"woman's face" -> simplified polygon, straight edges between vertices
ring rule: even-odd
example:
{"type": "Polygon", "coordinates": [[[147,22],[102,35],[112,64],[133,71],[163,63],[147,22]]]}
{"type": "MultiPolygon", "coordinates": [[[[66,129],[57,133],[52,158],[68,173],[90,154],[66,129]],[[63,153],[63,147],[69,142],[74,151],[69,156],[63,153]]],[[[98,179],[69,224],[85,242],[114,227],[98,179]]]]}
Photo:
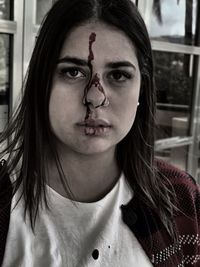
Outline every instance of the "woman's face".
{"type": "Polygon", "coordinates": [[[115,151],[116,146],[127,134],[131,128],[134,122],[136,112],[140,89],[141,78],[136,54],[134,46],[125,34],[117,29],[102,23],[90,23],[75,28],[66,39],[63,45],[54,74],[49,106],[49,112],[51,127],[57,141],[58,148],[68,152],[79,153],[87,155],[93,155],[111,150],[115,151]]]}

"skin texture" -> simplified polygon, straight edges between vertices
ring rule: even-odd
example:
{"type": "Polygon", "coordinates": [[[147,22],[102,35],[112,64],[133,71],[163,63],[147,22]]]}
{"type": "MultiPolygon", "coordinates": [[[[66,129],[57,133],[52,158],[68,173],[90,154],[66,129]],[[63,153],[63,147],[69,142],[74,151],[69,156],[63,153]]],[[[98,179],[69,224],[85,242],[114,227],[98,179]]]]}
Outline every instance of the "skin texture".
{"type": "MultiPolygon", "coordinates": [[[[124,33],[114,28],[99,22],[94,23],[89,23],[75,28],[64,42],[53,79],[52,89],[49,106],[49,114],[51,127],[56,139],[57,147],[60,158],[63,165],[64,171],[69,178],[69,183],[73,193],[77,194],[77,199],[81,201],[91,201],[96,199],[108,192],[115,182],[120,172],[118,169],[115,158],[115,150],[116,146],[127,134],[131,128],[134,122],[136,112],[140,89],[141,78],[136,54],[134,46],[124,33]],[[96,38],[91,48],[93,53],[92,68],[93,78],[87,94],[87,101],[92,102],[91,106],[96,107],[92,109],[90,116],[90,120],[97,121],[102,120],[108,127],[95,130],[97,134],[94,134],[94,128],[83,126],[87,112],[87,107],[84,102],[85,90],[91,79],[91,71],[88,65],[89,45],[91,33],[96,33],[96,38]],[[98,105],[106,98],[109,104],[104,106],[98,105]],[[97,87],[101,86],[104,93],[97,87]],[[78,63],[72,59],[78,59],[78,63]],[[87,194],[88,198],[82,198],[87,194]]],[[[52,166],[51,170],[55,177],[55,173],[52,166]]],[[[54,188],[56,183],[54,178],[54,188]]]]}

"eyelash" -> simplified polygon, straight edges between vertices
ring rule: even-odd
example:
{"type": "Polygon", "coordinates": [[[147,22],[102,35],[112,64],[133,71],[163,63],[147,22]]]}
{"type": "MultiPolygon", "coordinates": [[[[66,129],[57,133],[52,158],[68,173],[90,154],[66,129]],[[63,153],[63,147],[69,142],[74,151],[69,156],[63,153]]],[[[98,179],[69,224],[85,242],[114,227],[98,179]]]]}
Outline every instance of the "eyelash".
{"type": "MultiPolygon", "coordinates": [[[[75,81],[79,79],[81,79],[81,80],[88,77],[88,74],[87,74],[81,69],[77,67],[64,67],[58,70],[58,74],[63,78],[71,81],[75,81]],[[81,74],[81,76],[71,76],[68,74],[71,72],[77,72],[77,74],[80,73],[79,75],[81,74]]],[[[107,74],[107,78],[110,83],[117,84],[125,83],[133,78],[133,74],[130,73],[126,71],[122,70],[112,70],[107,74]],[[114,78],[114,74],[115,76],[117,74],[122,76],[118,79],[114,78]]]]}
{"type": "Polygon", "coordinates": [[[113,81],[112,82],[120,83],[127,82],[125,81],[129,80],[133,78],[133,75],[130,73],[125,71],[119,70],[115,70],[111,71],[108,75],[109,80],[113,81]],[[123,78],[121,81],[120,79],[118,80],[113,77],[114,74],[119,74],[124,77],[123,78]]]}
{"type": "Polygon", "coordinates": [[[66,78],[64,79],[75,80],[81,78],[85,78],[87,75],[83,72],[84,71],[76,67],[64,67],[58,70],[58,74],[62,77],[66,78]],[[82,74],[81,75],[81,76],[76,77],[76,76],[69,75],[70,72],[75,72],[75,71],[82,74]]]}

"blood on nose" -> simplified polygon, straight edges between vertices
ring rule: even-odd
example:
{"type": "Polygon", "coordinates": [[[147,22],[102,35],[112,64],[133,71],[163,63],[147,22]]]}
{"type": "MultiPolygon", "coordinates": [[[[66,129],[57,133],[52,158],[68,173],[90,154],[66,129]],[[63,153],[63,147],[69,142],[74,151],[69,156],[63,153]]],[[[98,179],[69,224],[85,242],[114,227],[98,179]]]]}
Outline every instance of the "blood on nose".
{"type": "Polygon", "coordinates": [[[89,119],[92,115],[93,111],[91,107],[95,108],[95,109],[101,106],[108,106],[109,102],[106,96],[105,92],[98,76],[97,73],[93,76],[93,67],[92,62],[94,59],[94,54],[92,48],[93,44],[96,40],[96,33],[92,32],[89,37],[89,49],[88,62],[88,66],[90,70],[90,77],[89,81],[84,90],[83,103],[86,107],[86,111],[85,120],[89,119]]]}
{"type": "Polygon", "coordinates": [[[97,108],[101,106],[104,106],[106,102],[106,95],[103,86],[101,85],[100,78],[99,79],[97,72],[92,80],[90,87],[88,89],[86,96],[86,101],[95,108],[97,108]]]}

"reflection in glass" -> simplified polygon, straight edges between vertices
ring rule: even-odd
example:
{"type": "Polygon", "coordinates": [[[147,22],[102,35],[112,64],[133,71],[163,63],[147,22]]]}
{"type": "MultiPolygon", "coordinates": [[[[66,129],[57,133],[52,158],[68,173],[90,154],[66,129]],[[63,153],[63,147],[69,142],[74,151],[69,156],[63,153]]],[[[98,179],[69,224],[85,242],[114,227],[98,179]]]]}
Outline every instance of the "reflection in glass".
{"type": "Polygon", "coordinates": [[[189,105],[191,97],[192,75],[191,69],[192,61],[193,57],[191,55],[187,55],[178,53],[172,53],[160,52],[154,51],[155,67],[155,74],[156,82],[158,93],[158,102],[164,104],[185,105],[189,105]]]}
{"type": "Polygon", "coordinates": [[[146,21],[150,35],[152,39],[174,42],[175,43],[181,43],[190,45],[194,43],[194,39],[196,27],[197,0],[145,0],[145,8],[146,12],[145,13],[146,21]]]}
{"type": "Polygon", "coordinates": [[[158,151],[156,151],[156,158],[158,158],[167,162],[174,165],[175,166],[181,169],[186,171],[187,169],[187,164],[188,150],[188,146],[182,146],[178,147],[170,148],[158,151]]]}
{"type": "Polygon", "coordinates": [[[2,132],[8,120],[8,114],[9,96],[9,63],[10,43],[10,39],[9,35],[5,34],[0,34],[0,132],[2,132]]]}
{"type": "Polygon", "coordinates": [[[41,24],[42,21],[45,15],[51,7],[52,5],[55,1],[56,0],[37,0],[37,7],[36,20],[36,24],[41,24]]]}
{"type": "Polygon", "coordinates": [[[192,99],[192,66],[193,60],[192,56],[178,53],[170,53],[154,51],[155,67],[155,78],[157,90],[157,106],[156,121],[157,125],[156,134],[156,146],[157,148],[156,155],[166,160],[183,169],[186,168],[188,145],[176,147],[177,143],[184,139],[184,137],[188,136],[191,103],[192,99]]]}
{"type": "Polygon", "coordinates": [[[190,56],[178,53],[174,53],[158,52],[154,51],[155,67],[155,76],[157,91],[157,123],[159,127],[157,134],[157,139],[168,138],[174,136],[186,136],[188,131],[190,109],[192,93],[192,74],[191,72],[192,56],[190,56]]]}
{"type": "Polygon", "coordinates": [[[184,137],[188,135],[192,94],[192,56],[176,53],[170,53],[154,51],[155,67],[155,76],[157,91],[157,106],[156,123],[157,121],[156,139],[167,145],[168,149],[157,151],[157,155],[168,158],[177,163],[183,157],[182,162],[186,162],[186,153],[187,147],[172,148],[178,140],[177,138],[184,137]]]}
{"type": "Polygon", "coordinates": [[[11,19],[10,16],[10,0],[0,0],[0,19],[10,20],[11,19]]]}

